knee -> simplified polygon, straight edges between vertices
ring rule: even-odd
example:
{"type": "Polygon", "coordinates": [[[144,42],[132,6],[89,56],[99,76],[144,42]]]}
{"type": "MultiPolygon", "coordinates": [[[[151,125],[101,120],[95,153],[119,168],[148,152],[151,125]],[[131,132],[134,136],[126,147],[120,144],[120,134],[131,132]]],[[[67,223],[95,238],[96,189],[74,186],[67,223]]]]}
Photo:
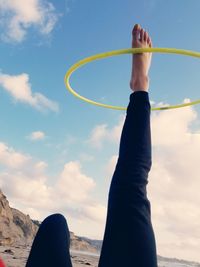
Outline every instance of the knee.
{"type": "Polygon", "coordinates": [[[47,225],[50,227],[52,226],[52,227],[56,226],[57,227],[63,226],[67,227],[67,223],[66,219],[63,215],[59,213],[54,213],[56,214],[52,214],[45,218],[43,222],[41,223],[47,225]]]}
{"type": "Polygon", "coordinates": [[[49,220],[54,220],[52,221],[57,220],[57,221],[64,220],[65,221],[66,220],[64,216],[65,215],[63,215],[60,213],[54,213],[56,214],[52,214],[45,218],[47,219],[44,220],[48,219],[49,220]]]}

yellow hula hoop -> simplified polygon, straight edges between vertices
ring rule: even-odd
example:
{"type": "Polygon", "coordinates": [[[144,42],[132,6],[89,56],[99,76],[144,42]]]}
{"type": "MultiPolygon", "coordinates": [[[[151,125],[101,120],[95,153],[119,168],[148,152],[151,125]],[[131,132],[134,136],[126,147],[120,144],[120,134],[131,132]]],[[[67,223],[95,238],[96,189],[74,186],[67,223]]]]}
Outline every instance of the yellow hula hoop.
{"type": "MultiPolygon", "coordinates": [[[[171,48],[130,48],[128,49],[124,49],[111,51],[98,54],[85,58],[72,65],[66,73],[65,76],[64,81],[67,88],[74,96],[86,102],[94,105],[103,107],[111,109],[122,110],[126,110],[127,108],[126,107],[116,106],[109,105],[94,101],[80,95],[75,91],[72,88],[70,84],[69,80],[73,72],[82,66],[88,63],[98,59],[102,59],[108,57],[124,54],[134,54],[144,52],[152,52],[165,53],[178,54],[195,57],[200,58],[200,52],[171,48]]],[[[160,107],[156,108],[151,108],[151,110],[163,110],[170,109],[179,108],[196,104],[200,103],[200,99],[196,101],[190,102],[188,103],[171,106],[160,107]]]]}

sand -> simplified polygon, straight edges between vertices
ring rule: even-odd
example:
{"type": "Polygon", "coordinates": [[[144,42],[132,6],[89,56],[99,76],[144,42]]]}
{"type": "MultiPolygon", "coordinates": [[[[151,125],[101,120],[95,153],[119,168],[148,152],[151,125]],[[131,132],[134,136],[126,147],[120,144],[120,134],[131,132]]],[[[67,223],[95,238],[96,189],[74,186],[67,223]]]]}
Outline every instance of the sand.
{"type": "MultiPolygon", "coordinates": [[[[0,246],[0,256],[4,261],[6,265],[6,267],[25,267],[26,262],[31,248],[30,246],[14,245],[16,246],[0,246]]],[[[85,252],[80,252],[72,250],[70,250],[71,259],[72,261],[73,267],[83,267],[85,266],[96,267],[98,266],[99,256],[94,254],[95,255],[87,255],[83,253],[85,252]]]]}

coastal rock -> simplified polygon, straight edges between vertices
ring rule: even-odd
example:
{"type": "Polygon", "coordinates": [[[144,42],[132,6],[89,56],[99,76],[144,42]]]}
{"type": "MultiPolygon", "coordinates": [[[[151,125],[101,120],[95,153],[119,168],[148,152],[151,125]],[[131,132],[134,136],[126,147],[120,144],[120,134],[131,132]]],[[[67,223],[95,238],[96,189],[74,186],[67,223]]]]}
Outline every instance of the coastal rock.
{"type": "Polygon", "coordinates": [[[0,189],[0,245],[13,245],[17,243],[20,244],[18,243],[26,244],[32,241],[38,229],[38,226],[33,223],[30,218],[29,215],[26,215],[16,209],[10,207],[8,201],[6,197],[2,192],[0,189]]]}
{"type": "MultiPolygon", "coordinates": [[[[0,189],[0,245],[7,246],[21,245],[25,246],[29,245],[31,246],[37,232],[41,223],[40,221],[36,220],[32,220],[29,215],[26,215],[20,211],[14,208],[11,208],[8,201],[6,197],[0,189]]],[[[86,251],[96,253],[98,252],[97,248],[90,243],[89,240],[77,236],[72,232],[70,232],[70,249],[86,251]]]]}
{"type": "Polygon", "coordinates": [[[88,251],[93,253],[97,253],[98,252],[96,248],[92,246],[91,245],[91,244],[82,238],[77,236],[72,232],[70,232],[70,249],[82,251],[88,251]]]}
{"type": "Polygon", "coordinates": [[[32,221],[29,215],[26,215],[24,214],[20,211],[16,209],[12,208],[13,217],[13,221],[16,226],[18,230],[18,233],[20,240],[24,240],[26,244],[27,243],[31,243],[34,238],[37,232],[39,227],[34,223],[32,221]]]}

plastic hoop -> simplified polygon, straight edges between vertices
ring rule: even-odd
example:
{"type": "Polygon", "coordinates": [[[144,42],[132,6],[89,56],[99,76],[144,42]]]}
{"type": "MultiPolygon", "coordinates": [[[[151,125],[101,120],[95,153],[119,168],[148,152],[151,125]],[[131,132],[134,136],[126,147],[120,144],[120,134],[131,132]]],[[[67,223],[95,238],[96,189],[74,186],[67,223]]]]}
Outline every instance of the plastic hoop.
{"type": "MultiPolygon", "coordinates": [[[[64,81],[67,88],[74,96],[86,102],[94,105],[103,107],[111,109],[122,110],[126,110],[127,108],[125,107],[109,105],[94,101],[82,96],[72,89],[69,80],[73,72],[82,66],[88,63],[98,59],[101,59],[113,56],[125,54],[135,54],[145,52],[169,53],[174,54],[178,54],[195,57],[200,58],[200,52],[171,48],[128,48],[130,49],[113,50],[115,51],[106,52],[94,55],[83,59],[72,65],[66,73],[65,76],[64,81]]],[[[195,101],[183,104],[153,108],[150,109],[152,110],[162,110],[178,108],[193,105],[200,103],[200,99],[195,101]]]]}

